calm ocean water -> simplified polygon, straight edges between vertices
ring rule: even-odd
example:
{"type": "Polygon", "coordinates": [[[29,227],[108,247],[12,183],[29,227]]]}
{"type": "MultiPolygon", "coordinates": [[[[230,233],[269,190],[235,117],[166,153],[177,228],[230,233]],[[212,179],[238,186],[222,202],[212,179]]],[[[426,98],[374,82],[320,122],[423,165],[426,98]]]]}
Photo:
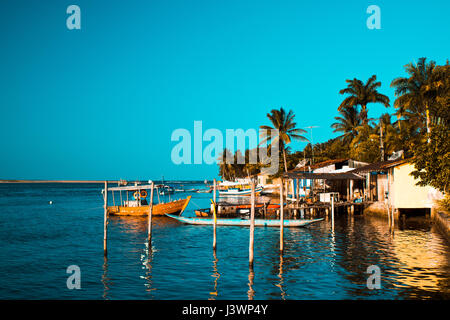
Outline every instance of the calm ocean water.
{"type": "MultiPolygon", "coordinates": [[[[409,218],[390,235],[385,220],[360,216],[337,218],[334,234],[330,232],[330,221],[323,221],[305,228],[285,229],[285,254],[281,262],[278,252],[279,228],[255,228],[255,260],[254,273],[248,272],[248,228],[230,227],[218,227],[218,249],[215,257],[212,250],[212,228],[207,226],[189,226],[164,218],[155,218],[153,230],[153,253],[147,256],[147,218],[112,217],[109,224],[108,259],[103,258],[103,202],[101,193],[102,185],[82,184],[0,184],[0,299],[268,299],[450,299],[450,246],[425,218],[409,218]],[[69,265],[78,265],[81,270],[81,290],[69,290],[66,285],[67,276],[66,270],[69,265]],[[366,268],[371,265],[378,265],[381,270],[381,289],[368,290],[366,268]]],[[[208,207],[211,194],[194,194],[187,213],[199,207],[208,207]]],[[[186,188],[201,187],[189,184],[186,188]]]]}

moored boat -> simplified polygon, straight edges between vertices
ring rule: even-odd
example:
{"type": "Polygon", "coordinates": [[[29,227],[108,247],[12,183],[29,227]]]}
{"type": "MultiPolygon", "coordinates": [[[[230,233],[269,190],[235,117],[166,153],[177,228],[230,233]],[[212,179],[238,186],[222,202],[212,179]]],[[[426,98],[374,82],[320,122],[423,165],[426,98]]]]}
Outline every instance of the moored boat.
{"type": "MultiPolygon", "coordinates": [[[[250,188],[240,187],[235,187],[233,188],[228,188],[224,190],[219,190],[219,195],[222,196],[250,196],[251,194],[251,190],[250,188]]],[[[260,194],[263,189],[262,187],[258,187],[256,188],[255,189],[255,194],[258,195],[260,194]]]]}
{"type": "MultiPolygon", "coordinates": [[[[185,217],[168,214],[165,215],[186,224],[197,225],[214,225],[214,218],[192,217],[185,217]]],[[[216,225],[223,226],[250,226],[251,220],[247,219],[235,218],[217,218],[216,221],[216,225]]],[[[318,219],[287,219],[283,221],[283,227],[300,227],[308,225],[312,223],[318,222],[323,220],[323,218],[318,219]]],[[[280,227],[280,219],[254,219],[254,225],[260,227],[280,227]]]]}
{"type": "MultiPolygon", "coordinates": [[[[134,186],[123,186],[108,188],[107,191],[112,191],[112,198],[113,206],[107,206],[107,213],[111,215],[132,216],[145,216],[149,214],[150,208],[147,199],[148,194],[147,190],[151,189],[151,185],[138,185],[134,186]],[[115,205],[114,191],[119,191],[119,205],[115,205]],[[129,200],[129,193],[132,192],[132,198],[129,200]],[[126,193],[123,198],[122,193],[126,193]]],[[[157,216],[163,216],[166,214],[181,214],[185,209],[189,203],[191,196],[188,197],[167,202],[162,202],[152,205],[152,215],[157,216]]],[[[155,192],[160,191],[156,187],[155,192]]]]}
{"type": "MultiPolygon", "coordinates": [[[[152,210],[152,216],[163,216],[166,214],[181,214],[189,203],[191,196],[189,196],[186,198],[172,201],[166,203],[154,204],[152,210]]],[[[108,214],[113,215],[145,216],[148,215],[150,209],[148,205],[143,205],[139,206],[107,206],[108,214]]]]}

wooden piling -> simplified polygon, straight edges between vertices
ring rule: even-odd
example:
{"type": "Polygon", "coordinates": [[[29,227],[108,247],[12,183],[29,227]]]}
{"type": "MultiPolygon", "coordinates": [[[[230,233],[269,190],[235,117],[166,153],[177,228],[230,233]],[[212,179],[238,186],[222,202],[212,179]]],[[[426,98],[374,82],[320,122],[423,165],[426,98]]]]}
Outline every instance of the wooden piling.
{"type": "Polygon", "coordinates": [[[353,180],[349,180],[349,187],[350,197],[350,201],[353,200],[354,193],[353,192],[353,180]]]}
{"type": "Polygon", "coordinates": [[[389,228],[391,228],[391,216],[388,202],[387,201],[386,199],[385,202],[387,211],[388,221],[389,228]]]}
{"type": "Polygon", "coordinates": [[[148,222],[148,246],[150,252],[152,249],[152,220],[153,206],[154,188],[154,182],[151,183],[150,201],[149,205],[148,222]]]}
{"type": "Polygon", "coordinates": [[[254,251],[254,239],[255,209],[255,184],[253,180],[251,182],[251,211],[250,232],[249,253],[249,265],[250,269],[253,269],[254,251]]]}
{"type": "Polygon", "coordinates": [[[289,187],[288,187],[289,185],[287,181],[286,180],[284,187],[285,195],[286,203],[286,207],[288,207],[288,193],[289,187]]]}
{"type": "Polygon", "coordinates": [[[265,219],[267,214],[267,209],[268,205],[270,202],[269,200],[269,203],[264,203],[263,211],[264,217],[265,219]]]}
{"type": "Polygon", "coordinates": [[[213,232],[213,249],[215,252],[217,244],[216,233],[217,222],[216,207],[216,179],[214,179],[213,182],[213,210],[214,219],[213,232]]]}
{"type": "Polygon", "coordinates": [[[283,182],[281,179],[280,184],[280,255],[282,255],[284,250],[284,208],[283,189],[283,182]]]}
{"type": "Polygon", "coordinates": [[[103,243],[104,247],[104,255],[106,258],[107,254],[107,233],[108,215],[107,211],[108,193],[108,185],[107,181],[105,181],[104,194],[104,239],[103,243]]]}
{"type": "Polygon", "coordinates": [[[300,192],[299,184],[299,180],[297,177],[296,182],[296,203],[297,207],[299,206],[300,192]]]}

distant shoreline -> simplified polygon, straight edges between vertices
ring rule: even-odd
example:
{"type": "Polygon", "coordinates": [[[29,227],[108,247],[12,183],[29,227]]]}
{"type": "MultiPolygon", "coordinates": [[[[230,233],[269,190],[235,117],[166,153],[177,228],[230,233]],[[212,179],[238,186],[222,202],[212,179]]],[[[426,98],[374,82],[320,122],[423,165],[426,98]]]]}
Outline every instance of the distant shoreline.
{"type": "MultiPolygon", "coordinates": [[[[116,184],[120,182],[117,180],[16,180],[12,179],[10,180],[4,179],[0,179],[0,184],[5,183],[3,184],[10,183],[83,183],[102,184],[106,181],[112,184],[116,184]]],[[[179,184],[188,183],[196,183],[201,184],[205,182],[198,180],[166,180],[166,182],[171,183],[179,184]]],[[[134,181],[128,181],[128,183],[134,183],[134,181]]],[[[156,182],[154,183],[158,182],[160,181],[154,181],[156,182]]]]}
{"type": "MultiPolygon", "coordinates": [[[[0,183],[103,183],[106,181],[104,180],[0,180],[0,183]]],[[[118,181],[108,181],[108,183],[118,183],[118,181]]]]}

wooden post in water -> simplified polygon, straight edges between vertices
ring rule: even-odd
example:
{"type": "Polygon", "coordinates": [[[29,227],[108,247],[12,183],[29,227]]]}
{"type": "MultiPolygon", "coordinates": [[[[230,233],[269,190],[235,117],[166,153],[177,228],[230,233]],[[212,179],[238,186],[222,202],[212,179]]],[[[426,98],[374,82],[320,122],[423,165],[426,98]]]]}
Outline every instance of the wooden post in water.
{"type": "Polygon", "coordinates": [[[332,193],[331,198],[331,212],[332,228],[333,233],[334,231],[334,196],[332,193]]]}
{"type": "Polygon", "coordinates": [[[394,231],[395,225],[395,221],[394,212],[395,208],[394,210],[394,205],[392,205],[392,217],[391,215],[392,223],[392,227],[394,231]]]}
{"type": "Polygon", "coordinates": [[[284,208],[283,192],[283,181],[284,180],[280,179],[280,253],[282,256],[284,249],[284,208]]]}
{"type": "Polygon", "coordinates": [[[213,236],[213,249],[215,252],[216,248],[216,242],[217,244],[216,235],[217,218],[216,213],[216,179],[214,179],[213,182],[213,205],[214,209],[213,211],[214,217],[213,236]]]}
{"type": "Polygon", "coordinates": [[[295,193],[294,184],[294,180],[292,179],[293,180],[289,180],[289,188],[291,188],[292,186],[291,194],[293,202],[293,205],[295,205],[294,198],[295,200],[295,193]]]}
{"type": "Polygon", "coordinates": [[[254,239],[255,209],[255,184],[253,180],[251,180],[251,211],[250,232],[249,253],[249,265],[250,269],[253,269],[254,251],[254,239]]]}
{"type": "Polygon", "coordinates": [[[349,180],[349,187],[350,197],[350,201],[353,200],[353,180],[349,180]]]}
{"type": "Polygon", "coordinates": [[[299,184],[299,180],[297,177],[296,182],[296,205],[298,208],[299,204],[300,194],[299,184]]]}
{"type": "Polygon", "coordinates": [[[266,218],[267,212],[267,208],[270,203],[270,200],[268,203],[264,203],[263,210],[264,218],[266,218]]]}
{"type": "Polygon", "coordinates": [[[105,181],[104,194],[104,237],[103,241],[104,247],[104,256],[107,256],[107,228],[108,220],[107,222],[108,216],[107,210],[108,194],[108,185],[107,181],[105,181]]]}
{"type": "Polygon", "coordinates": [[[385,203],[387,211],[388,220],[389,230],[391,229],[391,216],[389,206],[388,200],[386,199],[385,198],[385,203]]]}
{"type": "Polygon", "coordinates": [[[150,252],[152,249],[152,224],[153,206],[154,187],[154,182],[152,182],[151,185],[150,201],[149,205],[148,222],[148,246],[150,252]]]}

